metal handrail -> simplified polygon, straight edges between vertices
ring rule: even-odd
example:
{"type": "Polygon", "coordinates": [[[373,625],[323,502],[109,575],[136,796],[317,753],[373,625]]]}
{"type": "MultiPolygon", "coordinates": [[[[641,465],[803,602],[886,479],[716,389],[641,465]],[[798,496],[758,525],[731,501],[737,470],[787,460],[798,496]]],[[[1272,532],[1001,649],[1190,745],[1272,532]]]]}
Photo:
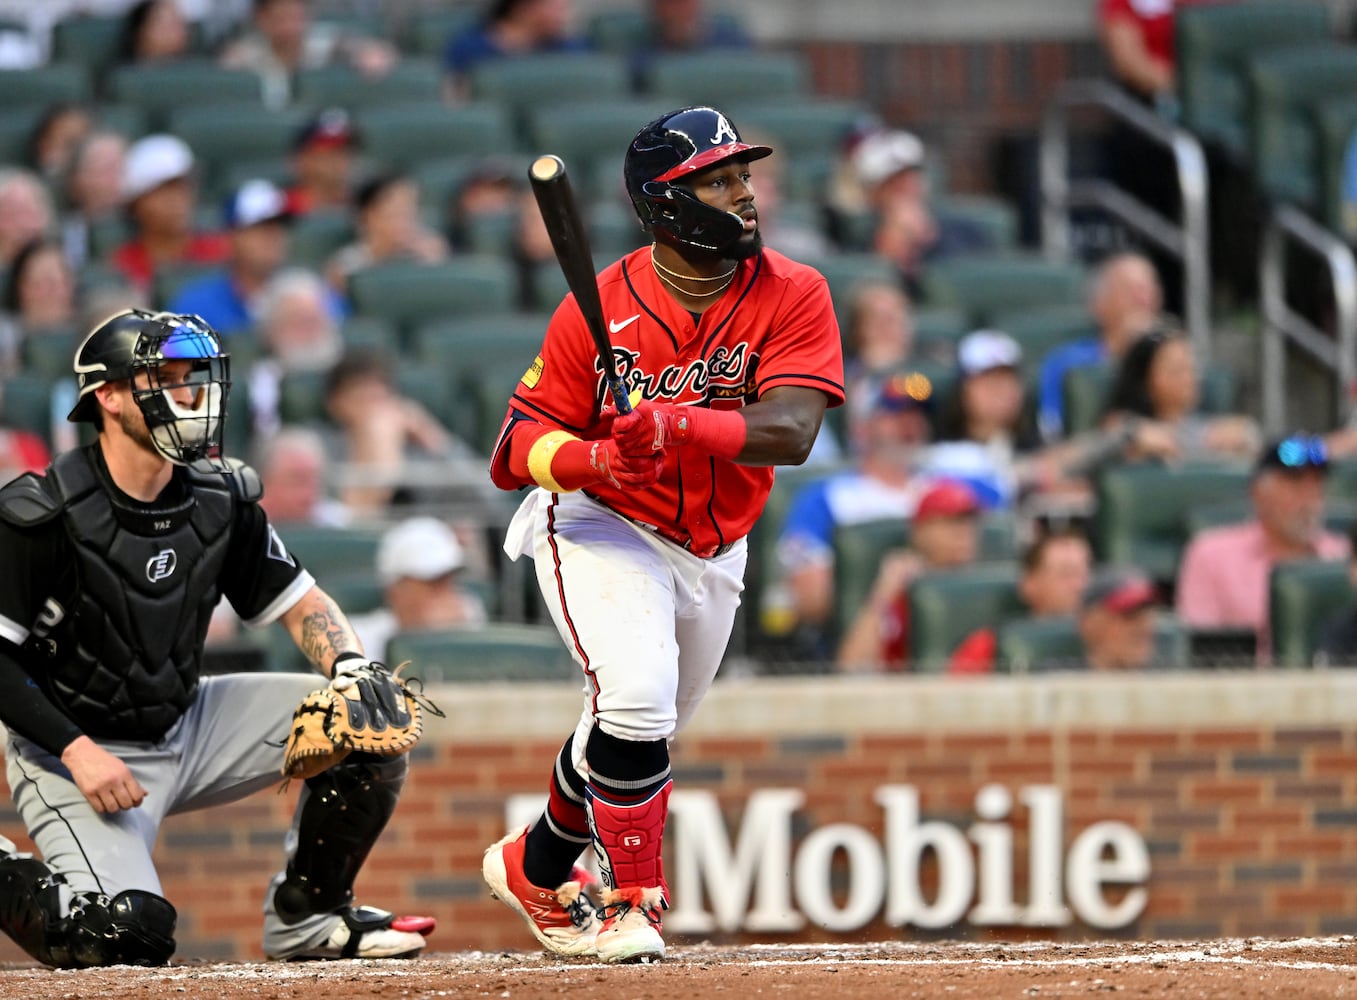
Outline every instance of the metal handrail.
{"type": "Polygon", "coordinates": [[[1339,423],[1347,419],[1353,410],[1351,392],[1357,372],[1357,261],[1351,248],[1340,238],[1296,208],[1283,204],[1274,209],[1264,234],[1259,262],[1259,275],[1262,321],[1260,343],[1262,383],[1262,418],[1265,432],[1275,435],[1285,431],[1286,346],[1293,344],[1331,371],[1334,376],[1339,423]],[[1286,301],[1286,249],[1291,241],[1304,247],[1323,260],[1332,284],[1335,324],[1333,333],[1323,331],[1291,308],[1286,301]]]}
{"type": "Polygon", "coordinates": [[[1184,264],[1184,323],[1195,347],[1202,358],[1210,358],[1211,336],[1207,166],[1201,145],[1191,134],[1168,123],[1104,80],[1075,80],[1062,85],[1044,111],[1039,151],[1042,200],[1042,245],[1047,257],[1067,260],[1070,255],[1070,210],[1082,207],[1098,207],[1138,232],[1184,264]],[[1180,196],[1181,218],[1173,221],[1107,180],[1069,178],[1070,116],[1080,108],[1101,110],[1168,150],[1174,159],[1180,196]]]}

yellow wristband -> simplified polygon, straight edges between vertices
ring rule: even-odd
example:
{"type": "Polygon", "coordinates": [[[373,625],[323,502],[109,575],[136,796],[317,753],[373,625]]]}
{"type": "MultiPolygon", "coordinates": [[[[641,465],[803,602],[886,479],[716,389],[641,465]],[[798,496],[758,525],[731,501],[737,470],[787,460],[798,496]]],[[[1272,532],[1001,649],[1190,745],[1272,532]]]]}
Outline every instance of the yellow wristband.
{"type": "Polygon", "coordinates": [[[529,451],[527,460],[528,472],[535,483],[553,492],[571,492],[558,483],[552,473],[551,464],[559,447],[568,442],[580,439],[564,430],[556,430],[545,433],[535,441],[529,451]]]}

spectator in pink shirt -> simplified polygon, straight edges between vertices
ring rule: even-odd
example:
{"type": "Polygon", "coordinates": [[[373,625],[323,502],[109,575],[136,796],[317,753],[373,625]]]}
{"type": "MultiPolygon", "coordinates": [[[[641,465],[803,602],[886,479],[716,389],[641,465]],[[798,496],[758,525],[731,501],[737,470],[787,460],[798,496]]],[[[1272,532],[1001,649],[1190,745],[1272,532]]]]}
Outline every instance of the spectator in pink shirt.
{"type": "Polygon", "coordinates": [[[1273,565],[1293,559],[1342,559],[1349,553],[1346,538],[1323,530],[1324,488],[1329,465],[1327,448],[1321,438],[1297,434],[1273,443],[1259,457],[1250,489],[1256,518],[1247,522],[1205,530],[1192,539],[1184,555],[1177,582],[1176,603],[1178,615],[1188,626],[1210,628],[1252,628],[1258,633],[1260,659],[1268,656],[1268,580],[1273,565]]]}

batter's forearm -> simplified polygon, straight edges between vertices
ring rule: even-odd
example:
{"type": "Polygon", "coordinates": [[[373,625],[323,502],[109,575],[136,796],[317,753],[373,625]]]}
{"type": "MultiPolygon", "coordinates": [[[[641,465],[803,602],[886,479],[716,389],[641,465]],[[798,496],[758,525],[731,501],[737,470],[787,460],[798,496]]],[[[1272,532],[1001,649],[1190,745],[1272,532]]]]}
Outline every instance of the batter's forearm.
{"type": "Polygon", "coordinates": [[[348,619],[332,598],[316,585],[281,618],[282,622],[306,657],[322,673],[330,677],[336,657],[344,653],[363,654],[362,646],[348,619]]]}

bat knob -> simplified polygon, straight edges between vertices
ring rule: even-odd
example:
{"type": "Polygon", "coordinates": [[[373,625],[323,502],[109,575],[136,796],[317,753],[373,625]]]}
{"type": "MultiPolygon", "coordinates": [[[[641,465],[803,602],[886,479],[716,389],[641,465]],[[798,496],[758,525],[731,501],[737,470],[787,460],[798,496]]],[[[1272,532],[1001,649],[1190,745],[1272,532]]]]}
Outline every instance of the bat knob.
{"type": "Polygon", "coordinates": [[[564,175],[565,171],[565,165],[559,157],[549,154],[545,154],[536,158],[530,166],[530,175],[532,179],[541,182],[546,182],[554,180],[564,175]]]}

